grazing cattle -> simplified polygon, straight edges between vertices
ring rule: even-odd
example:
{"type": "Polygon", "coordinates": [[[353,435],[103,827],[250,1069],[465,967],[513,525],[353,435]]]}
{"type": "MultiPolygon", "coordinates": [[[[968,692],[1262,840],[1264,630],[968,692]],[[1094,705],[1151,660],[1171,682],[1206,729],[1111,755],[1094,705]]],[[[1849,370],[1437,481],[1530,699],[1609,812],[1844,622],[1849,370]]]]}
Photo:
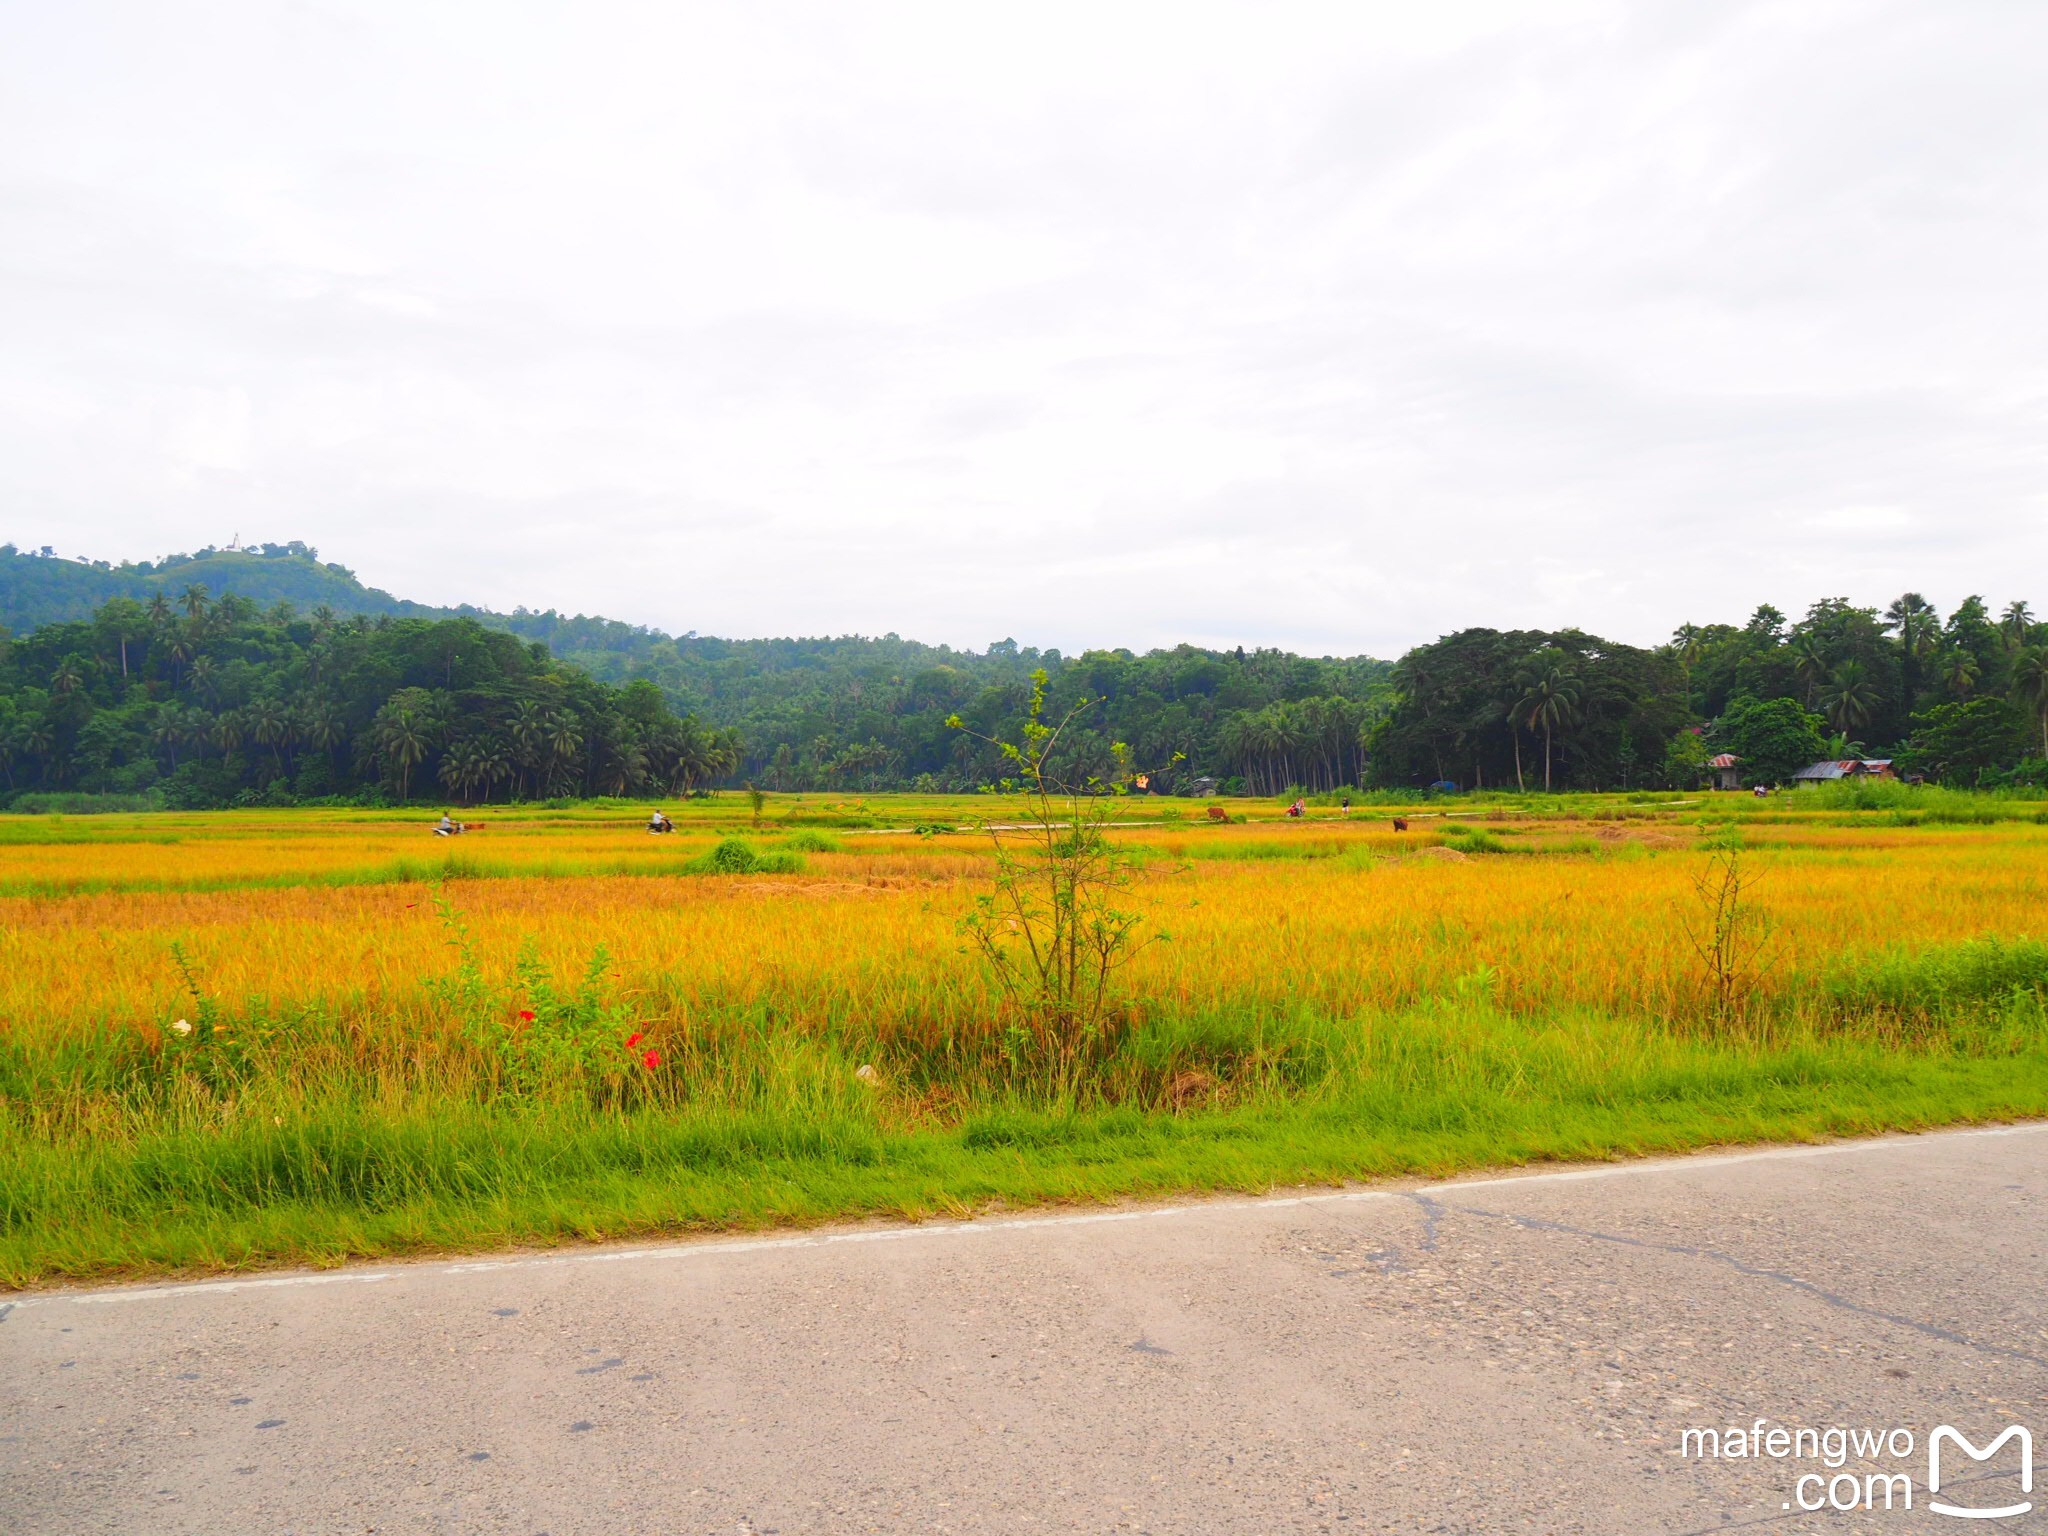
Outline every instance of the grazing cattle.
{"type": "Polygon", "coordinates": [[[1206,813],[1208,820],[1221,823],[1230,820],[1227,812],[1223,807],[1213,805],[1208,807],[1206,813]]]}
{"type": "Polygon", "coordinates": [[[1406,819],[1397,817],[1392,820],[1393,829],[1397,832],[1405,832],[1408,828],[1408,824],[1406,819]]]}

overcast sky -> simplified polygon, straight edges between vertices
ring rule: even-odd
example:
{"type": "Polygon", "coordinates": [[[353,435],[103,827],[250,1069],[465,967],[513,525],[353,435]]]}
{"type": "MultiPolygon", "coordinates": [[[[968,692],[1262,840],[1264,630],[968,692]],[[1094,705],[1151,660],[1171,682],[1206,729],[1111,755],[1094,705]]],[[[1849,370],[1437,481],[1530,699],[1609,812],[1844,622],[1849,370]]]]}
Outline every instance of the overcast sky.
{"type": "Polygon", "coordinates": [[[1831,596],[2048,596],[2048,5],[2039,0],[1295,5],[772,5],[0,2],[0,538],[115,560],[243,539],[303,539],[403,597],[568,608],[711,634],[896,633],[955,644],[1258,644],[1385,656],[1463,625],[1567,625],[1651,644],[1673,627],[1831,596]]]}

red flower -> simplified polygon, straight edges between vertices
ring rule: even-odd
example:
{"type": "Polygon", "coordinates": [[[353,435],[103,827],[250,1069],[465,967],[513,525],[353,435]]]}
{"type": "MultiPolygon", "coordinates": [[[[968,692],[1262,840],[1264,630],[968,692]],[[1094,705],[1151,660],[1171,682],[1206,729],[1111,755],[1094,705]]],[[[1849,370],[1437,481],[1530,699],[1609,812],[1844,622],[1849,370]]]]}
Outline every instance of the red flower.
{"type": "Polygon", "coordinates": [[[636,1031],[628,1037],[625,1043],[626,1047],[630,1049],[637,1046],[644,1037],[642,1032],[636,1031]]]}
{"type": "Polygon", "coordinates": [[[530,1023],[534,1021],[536,1017],[535,1013],[530,1010],[522,1010],[518,1013],[518,1017],[521,1021],[530,1023]]]}
{"type": "Polygon", "coordinates": [[[657,1050],[649,1049],[642,1055],[642,1063],[645,1068],[651,1070],[658,1066],[661,1059],[660,1054],[657,1050]]]}

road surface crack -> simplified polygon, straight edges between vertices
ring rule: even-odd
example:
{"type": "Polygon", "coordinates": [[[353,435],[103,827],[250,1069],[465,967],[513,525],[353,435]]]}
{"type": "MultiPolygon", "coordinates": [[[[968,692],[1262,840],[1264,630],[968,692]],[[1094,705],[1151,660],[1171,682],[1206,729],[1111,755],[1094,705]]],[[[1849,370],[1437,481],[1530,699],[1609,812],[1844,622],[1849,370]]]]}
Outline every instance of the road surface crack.
{"type": "Polygon", "coordinates": [[[1750,1278],[1760,1279],[1803,1293],[1831,1307],[1864,1317],[1900,1326],[1936,1340],[1960,1346],[1985,1355],[2021,1361],[2048,1369],[2048,1358],[2006,1346],[1985,1342],[1937,1325],[1860,1303],[1795,1275],[1755,1265],[1727,1253],[1711,1248],[1663,1242],[1576,1226],[1552,1220],[1468,1206],[1428,1202],[1428,1196],[1410,1196],[1448,1211],[1507,1222],[1527,1230],[1544,1231],[1708,1261],[1750,1278]]]}

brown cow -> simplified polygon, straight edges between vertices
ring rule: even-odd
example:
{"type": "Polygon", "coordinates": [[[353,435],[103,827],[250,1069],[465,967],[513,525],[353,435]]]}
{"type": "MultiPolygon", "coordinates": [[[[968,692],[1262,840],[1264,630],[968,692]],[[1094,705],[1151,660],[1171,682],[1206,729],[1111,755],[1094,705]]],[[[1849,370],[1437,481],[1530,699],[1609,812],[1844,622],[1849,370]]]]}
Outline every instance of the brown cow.
{"type": "Polygon", "coordinates": [[[1222,807],[1213,805],[1208,807],[1206,813],[1208,820],[1221,823],[1228,822],[1229,818],[1228,812],[1222,807]]]}
{"type": "Polygon", "coordinates": [[[1406,819],[1397,817],[1392,820],[1393,829],[1397,832],[1404,832],[1408,830],[1408,824],[1406,819]]]}

